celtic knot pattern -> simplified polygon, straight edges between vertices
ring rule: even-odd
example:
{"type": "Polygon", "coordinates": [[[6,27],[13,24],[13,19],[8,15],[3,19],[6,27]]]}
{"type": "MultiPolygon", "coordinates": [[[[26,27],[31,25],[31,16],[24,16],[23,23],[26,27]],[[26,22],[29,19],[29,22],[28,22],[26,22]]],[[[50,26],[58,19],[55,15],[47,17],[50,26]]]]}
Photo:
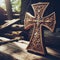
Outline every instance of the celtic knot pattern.
{"type": "Polygon", "coordinates": [[[34,4],[32,4],[33,11],[34,9],[34,14],[35,16],[30,15],[32,14],[26,13],[24,22],[25,24],[25,29],[27,29],[31,27],[29,26],[33,26],[32,37],[31,35],[29,46],[28,44],[27,50],[35,52],[41,54],[45,54],[46,52],[46,51],[43,41],[45,41],[41,39],[43,38],[42,35],[42,26],[46,27],[47,28],[51,31],[53,32],[56,22],[55,16],[55,12],[54,12],[49,15],[45,17],[43,17],[44,12],[47,7],[49,3],[47,2],[39,3],[41,2],[34,4]]]}

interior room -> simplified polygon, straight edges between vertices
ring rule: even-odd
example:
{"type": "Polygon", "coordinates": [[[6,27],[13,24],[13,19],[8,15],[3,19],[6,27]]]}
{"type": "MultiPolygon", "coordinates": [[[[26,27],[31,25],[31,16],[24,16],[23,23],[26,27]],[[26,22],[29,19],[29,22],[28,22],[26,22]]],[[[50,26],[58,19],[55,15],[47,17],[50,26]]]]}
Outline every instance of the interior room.
{"type": "Polygon", "coordinates": [[[0,0],[0,60],[60,60],[60,1],[58,0],[0,0]]]}

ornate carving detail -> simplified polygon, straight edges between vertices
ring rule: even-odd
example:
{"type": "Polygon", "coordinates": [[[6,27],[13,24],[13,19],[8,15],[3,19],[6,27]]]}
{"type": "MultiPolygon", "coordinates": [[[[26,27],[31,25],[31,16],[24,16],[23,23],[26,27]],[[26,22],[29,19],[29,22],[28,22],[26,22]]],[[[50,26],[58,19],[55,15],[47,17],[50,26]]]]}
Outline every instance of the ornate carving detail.
{"type": "Polygon", "coordinates": [[[36,16],[33,16],[27,12],[25,16],[24,25],[25,25],[25,29],[30,29],[31,26],[33,26],[33,30],[32,34],[29,45],[28,45],[27,49],[28,51],[32,51],[37,53],[44,54],[46,53],[46,48],[45,50],[44,44],[42,38],[42,26],[44,26],[49,29],[49,30],[53,32],[56,22],[55,16],[55,12],[54,12],[51,14],[45,17],[43,17],[44,12],[47,7],[49,3],[47,2],[39,3],[41,2],[34,4],[32,4],[33,11],[34,9],[34,15],[36,16]]]}

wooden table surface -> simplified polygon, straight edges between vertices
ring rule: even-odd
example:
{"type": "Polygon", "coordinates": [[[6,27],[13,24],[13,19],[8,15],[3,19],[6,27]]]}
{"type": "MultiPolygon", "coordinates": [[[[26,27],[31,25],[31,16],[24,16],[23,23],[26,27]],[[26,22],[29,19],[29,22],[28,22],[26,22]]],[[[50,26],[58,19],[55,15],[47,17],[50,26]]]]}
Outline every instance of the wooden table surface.
{"type": "MultiPolygon", "coordinates": [[[[59,54],[60,51],[59,50],[55,50],[52,48],[46,47],[48,54],[46,56],[38,55],[28,52],[27,53],[26,47],[28,46],[29,42],[28,41],[20,40],[20,41],[7,44],[3,45],[0,46],[0,52],[3,52],[10,55],[18,60],[60,60],[60,52],[59,54]]],[[[5,37],[0,37],[0,40],[7,41],[11,39],[3,38],[5,37]]]]}
{"type": "Polygon", "coordinates": [[[21,19],[15,19],[11,20],[6,20],[4,24],[0,26],[0,29],[2,29],[11,25],[16,22],[20,20],[21,19]]]}

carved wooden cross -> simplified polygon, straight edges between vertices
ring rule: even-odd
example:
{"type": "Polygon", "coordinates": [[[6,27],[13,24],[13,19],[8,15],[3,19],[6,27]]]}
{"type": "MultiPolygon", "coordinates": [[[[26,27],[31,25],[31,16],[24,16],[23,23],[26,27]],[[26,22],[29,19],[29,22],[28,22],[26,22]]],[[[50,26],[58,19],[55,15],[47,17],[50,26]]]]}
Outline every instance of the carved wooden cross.
{"type": "Polygon", "coordinates": [[[38,2],[40,3],[32,4],[33,11],[34,9],[34,15],[36,16],[33,16],[27,12],[26,13],[24,23],[25,29],[31,29],[29,28],[33,26],[32,37],[31,35],[29,46],[28,44],[27,50],[30,51],[37,53],[45,55],[44,54],[46,53],[46,49],[44,43],[44,41],[42,39],[42,26],[46,27],[47,28],[51,31],[53,32],[54,28],[56,23],[55,12],[54,12],[49,15],[45,17],[43,17],[44,12],[47,7],[49,3],[47,2],[38,2]]]}

